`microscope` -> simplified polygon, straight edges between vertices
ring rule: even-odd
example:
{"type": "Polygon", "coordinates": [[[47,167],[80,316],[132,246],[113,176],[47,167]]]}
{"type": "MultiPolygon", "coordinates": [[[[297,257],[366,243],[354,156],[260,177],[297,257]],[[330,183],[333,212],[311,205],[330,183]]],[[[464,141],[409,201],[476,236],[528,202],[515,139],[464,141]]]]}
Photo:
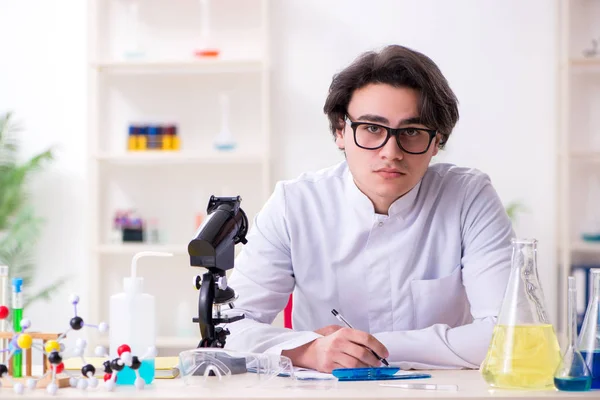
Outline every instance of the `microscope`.
{"type": "Polygon", "coordinates": [[[198,275],[195,280],[196,287],[199,291],[198,306],[198,317],[193,319],[194,324],[198,322],[202,339],[198,344],[198,348],[223,348],[229,331],[216,325],[234,322],[244,318],[244,315],[221,315],[221,307],[226,305],[233,310],[233,302],[237,297],[233,289],[227,285],[226,272],[234,267],[235,247],[237,243],[247,244],[246,236],[248,228],[248,220],[246,215],[240,207],[241,197],[221,197],[211,196],[207,209],[207,217],[198,229],[188,246],[191,267],[203,267],[208,270],[202,276],[198,275]]]}

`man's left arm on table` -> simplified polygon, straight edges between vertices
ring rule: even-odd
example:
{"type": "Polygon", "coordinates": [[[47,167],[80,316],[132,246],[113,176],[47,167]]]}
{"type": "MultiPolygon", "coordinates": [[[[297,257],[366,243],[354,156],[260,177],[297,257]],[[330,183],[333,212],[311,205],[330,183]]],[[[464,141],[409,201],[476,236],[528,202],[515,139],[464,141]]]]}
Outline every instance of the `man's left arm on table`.
{"type": "Polygon", "coordinates": [[[462,234],[463,251],[462,260],[462,279],[470,305],[473,322],[464,326],[452,327],[445,324],[437,324],[418,330],[377,333],[373,335],[386,346],[390,354],[388,361],[401,363],[414,368],[478,368],[485,357],[498,316],[510,272],[511,240],[514,235],[511,223],[497,194],[486,176],[485,180],[473,180],[470,184],[476,187],[468,188],[461,217],[463,225],[462,234]]]}

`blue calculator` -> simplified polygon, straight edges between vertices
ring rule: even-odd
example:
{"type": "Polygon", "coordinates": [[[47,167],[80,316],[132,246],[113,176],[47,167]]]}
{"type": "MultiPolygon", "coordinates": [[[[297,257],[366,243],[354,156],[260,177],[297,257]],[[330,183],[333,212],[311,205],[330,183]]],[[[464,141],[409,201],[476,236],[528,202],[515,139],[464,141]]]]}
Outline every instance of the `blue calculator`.
{"type": "Polygon", "coordinates": [[[375,368],[351,368],[333,369],[332,374],[340,381],[357,381],[380,380],[416,379],[431,378],[430,374],[415,372],[401,371],[400,368],[394,367],[379,367],[375,368]]]}

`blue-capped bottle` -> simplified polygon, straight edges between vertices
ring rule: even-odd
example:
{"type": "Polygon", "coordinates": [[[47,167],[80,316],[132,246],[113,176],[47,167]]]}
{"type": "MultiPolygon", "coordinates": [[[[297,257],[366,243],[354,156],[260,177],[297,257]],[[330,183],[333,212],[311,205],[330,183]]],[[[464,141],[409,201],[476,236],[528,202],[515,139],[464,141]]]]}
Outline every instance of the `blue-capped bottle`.
{"type": "Polygon", "coordinates": [[[161,126],[157,125],[153,125],[148,127],[148,139],[147,148],[153,150],[158,150],[162,148],[162,130],[161,126]]]}

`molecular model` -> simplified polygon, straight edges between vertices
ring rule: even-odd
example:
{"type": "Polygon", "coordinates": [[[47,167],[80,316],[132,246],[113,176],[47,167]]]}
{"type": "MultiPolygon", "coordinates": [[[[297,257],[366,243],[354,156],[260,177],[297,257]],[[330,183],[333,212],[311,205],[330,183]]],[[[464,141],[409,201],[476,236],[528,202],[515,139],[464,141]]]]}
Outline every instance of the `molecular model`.
{"type": "MultiPolygon", "coordinates": [[[[142,390],[145,386],[145,381],[140,375],[139,370],[144,359],[156,357],[157,351],[155,347],[150,347],[146,353],[141,357],[139,357],[132,355],[130,345],[124,344],[117,348],[118,357],[112,360],[108,360],[103,363],[105,373],[104,378],[105,384],[108,391],[112,391],[115,387],[119,372],[123,370],[126,366],[132,369],[135,373],[136,377],[134,382],[135,388],[142,390]]],[[[100,357],[108,357],[108,354],[105,348],[98,346],[95,350],[96,355],[100,357]]]]}
{"type": "MultiPolygon", "coordinates": [[[[69,386],[82,390],[98,387],[98,380],[95,376],[97,367],[86,361],[84,356],[87,345],[86,340],[78,338],[73,349],[66,349],[62,341],[70,331],[78,331],[85,327],[98,329],[99,333],[107,333],[108,325],[103,322],[97,325],[86,324],[77,312],[77,306],[79,302],[79,296],[71,295],[69,300],[74,308],[74,317],[70,319],[69,324],[70,328],[56,339],[47,341],[43,348],[34,344],[31,336],[25,331],[31,327],[31,322],[27,319],[21,320],[20,324],[22,331],[14,334],[10,342],[9,348],[3,351],[10,351],[8,361],[9,363],[13,355],[25,350],[33,348],[41,352],[47,356],[50,368],[41,378],[28,377],[26,384],[28,389],[34,389],[39,381],[46,378],[50,375],[51,380],[46,389],[49,394],[54,395],[58,392],[57,375],[63,373],[69,376],[69,386]],[[81,377],[70,376],[64,368],[63,360],[65,354],[80,358],[82,362],[81,377]]],[[[137,375],[134,384],[137,389],[144,389],[145,382],[138,371],[144,359],[156,357],[157,351],[155,347],[151,347],[141,358],[132,354],[130,346],[123,344],[117,349],[118,357],[111,360],[106,349],[102,346],[95,347],[95,356],[108,358],[103,364],[105,388],[109,391],[114,390],[118,377],[118,373],[128,366],[137,375]]],[[[0,378],[8,377],[12,382],[15,393],[24,394],[25,388],[21,382],[17,382],[8,375],[8,369],[6,365],[0,363],[0,378]]],[[[4,306],[0,306],[0,320],[8,317],[9,309],[4,306]]]]}
{"type": "MultiPolygon", "coordinates": [[[[23,318],[20,322],[21,332],[16,332],[10,341],[9,348],[3,351],[10,351],[7,361],[10,362],[13,356],[19,353],[23,350],[34,349],[46,355],[51,368],[41,377],[37,378],[29,377],[26,382],[27,389],[34,389],[39,381],[51,376],[50,382],[46,387],[47,392],[52,395],[56,394],[58,387],[56,375],[62,373],[67,373],[64,371],[63,354],[66,353],[64,344],[60,342],[66,337],[68,333],[74,330],[81,330],[84,326],[96,328],[99,332],[104,333],[108,331],[108,326],[105,322],[98,325],[93,325],[85,324],[82,318],[77,315],[77,305],[79,302],[79,297],[73,294],[69,299],[74,308],[74,317],[69,320],[70,328],[55,340],[50,340],[45,343],[44,348],[38,345],[34,344],[31,335],[25,331],[31,327],[31,321],[23,318]]],[[[82,339],[77,339],[73,352],[75,356],[81,357],[84,365],[81,371],[85,379],[81,379],[71,378],[69,384],[84,389],[88,387],[96,387],[99,383],[94,376],[95,370],[94,366],[85,362],[83,355],[86,345],[86,341],[82,339]]],[[[19,394],[23,394],[25,389],[24,385],[8,375],[8,369],[6,365],[0,363],[0,378],[7,377],[12,382],[15,393],[19,394]]],[[[4,319],[8,317],[9,309],[4,306],[0,306],[0,319],[4,319]]]]}

